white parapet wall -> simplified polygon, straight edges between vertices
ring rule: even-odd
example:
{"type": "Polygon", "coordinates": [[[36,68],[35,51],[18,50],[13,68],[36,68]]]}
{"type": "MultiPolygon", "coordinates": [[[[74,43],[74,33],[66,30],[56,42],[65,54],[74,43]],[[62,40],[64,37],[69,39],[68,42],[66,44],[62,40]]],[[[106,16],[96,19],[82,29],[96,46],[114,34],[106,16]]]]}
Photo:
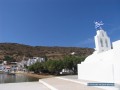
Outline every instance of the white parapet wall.
{"type": "Polygon", "coordinates": [[[104,82],[113,83],[114,82],[114,78],[113,71],[114,73],[113,66],[112,64],[107,64],[100,62],[98,63],[93,63],[87,64],[89,63],[85,64],[78,64],[78,71],[79,69],[78,74],[78,79],[81,79],[93,81],[104,82]]]}
{"type": "Polygon", "coordinates": [[[85,59],[85,61],[80,64],[78,64],[78,79],[82,79],[95,81],[106,82],[113,82],[119,84],[120,84],[120,50],[115,48],[116,49],[112,49],[101,53],[95,54],[93,54],[89,56],[85,59]]]}
{"type": "Polygon", "coordinates": [[[112,43],[113,47],[113,49],[120,49],[120,40],[118,40],[112,43]]]}

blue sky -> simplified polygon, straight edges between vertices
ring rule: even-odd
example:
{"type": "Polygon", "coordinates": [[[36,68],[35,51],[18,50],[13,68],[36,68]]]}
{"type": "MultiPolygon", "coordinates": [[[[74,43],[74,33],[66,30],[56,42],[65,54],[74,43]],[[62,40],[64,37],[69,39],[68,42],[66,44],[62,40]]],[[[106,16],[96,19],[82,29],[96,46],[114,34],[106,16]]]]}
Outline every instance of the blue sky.
{"type": "Polygon", "coordinates": [[[25,44],[35,46],[52,46],[81,47],[85,47],[94,48],[94,36],[96,33],[96,31],[94,27],[94,21],[103,21],[104,23],[103,29],[107,31],[108,35],[111,37],[111,41],[114,41],[120,39],[120,0],[0,0],[0,42],[9,42],[25,44]]]}

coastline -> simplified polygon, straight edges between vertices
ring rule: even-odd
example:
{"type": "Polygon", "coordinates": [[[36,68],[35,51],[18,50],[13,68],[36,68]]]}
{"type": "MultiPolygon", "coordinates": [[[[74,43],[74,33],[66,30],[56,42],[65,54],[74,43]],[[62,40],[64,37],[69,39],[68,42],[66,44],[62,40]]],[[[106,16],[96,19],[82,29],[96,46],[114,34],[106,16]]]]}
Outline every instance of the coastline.
{"type": "Polygon", "coordinates": [[[16,72],[16,74],[21,74],[33,77],[41,79],[46,78],[47,78],[56,77],[53,75],[39,74],[31,73],[25,72],[16,72]]]}

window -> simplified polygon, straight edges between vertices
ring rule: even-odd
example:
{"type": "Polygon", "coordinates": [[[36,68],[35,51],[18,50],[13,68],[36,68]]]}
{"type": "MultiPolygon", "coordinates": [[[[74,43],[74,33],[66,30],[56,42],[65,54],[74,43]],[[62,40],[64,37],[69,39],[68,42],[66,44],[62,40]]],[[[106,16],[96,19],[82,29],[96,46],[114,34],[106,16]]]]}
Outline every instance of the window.
{"type": "Polygon", "coordinates": [[[108,43],[106,38],[105,43],[106,43],[106,47],[108,47],[108,43]]]}
{"type": "Polygon", "coordinates": [[[104,36],[104,34],[102,33],[103,38],[104,36]]]}
{"type": "Polygon", "coordinates": [[[100,37],[100,42],[102,48],[103,46],[103,41],[100,37]]]}

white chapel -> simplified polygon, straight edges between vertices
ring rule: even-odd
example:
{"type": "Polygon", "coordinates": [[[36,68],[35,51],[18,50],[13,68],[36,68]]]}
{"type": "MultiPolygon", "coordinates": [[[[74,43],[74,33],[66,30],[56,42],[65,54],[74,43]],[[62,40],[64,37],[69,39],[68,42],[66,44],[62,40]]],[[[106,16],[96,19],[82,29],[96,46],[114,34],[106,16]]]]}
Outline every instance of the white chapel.
{"type": "Polygon", "coordinates": [[[112,43],[111,44],[110,39],[107,34],[106,31],[104,31],[101,27],[102,23],[98,22],[95,23],[97,27],[96,29],[97,29],[96,33],[97,31],[95,38],[94,36],[95,44],[95,50],[92,55],[88,56],[81,64],[78,64],[78,79],[82,79],[87,80],[100,82],[113,83],[115,83],[120,84],[120,40],[116,41],[112,43]],[[112,49],[111,47],[112,45],[112,49]]]}

